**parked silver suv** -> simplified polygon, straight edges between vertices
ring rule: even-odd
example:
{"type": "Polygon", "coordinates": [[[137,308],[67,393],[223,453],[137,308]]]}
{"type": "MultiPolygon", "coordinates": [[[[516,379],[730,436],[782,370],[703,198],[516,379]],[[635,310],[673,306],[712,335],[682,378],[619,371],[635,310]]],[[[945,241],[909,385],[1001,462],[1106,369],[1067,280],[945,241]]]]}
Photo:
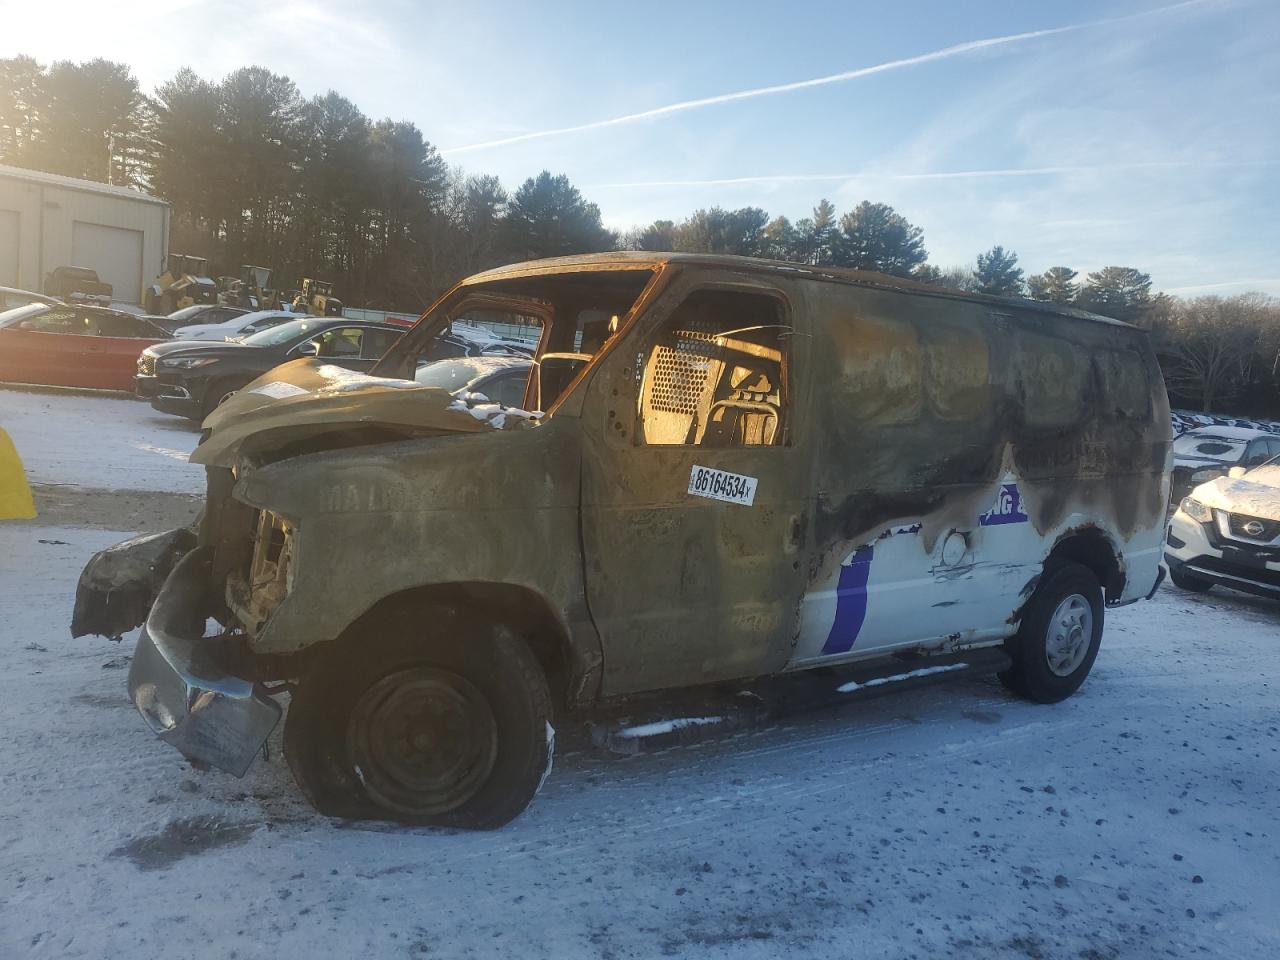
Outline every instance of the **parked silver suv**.
{"type": "Polygon", "coordinates": [[[1165,554],[1173,583],[1181,588],[1202,593],[1217,584],[1257,595],[1280,598],[1280,455],[1252,469],[1241,466],[1232,467],[1227,475],[1199,485],[1183,498],[1170,523],[1165,554]]]}

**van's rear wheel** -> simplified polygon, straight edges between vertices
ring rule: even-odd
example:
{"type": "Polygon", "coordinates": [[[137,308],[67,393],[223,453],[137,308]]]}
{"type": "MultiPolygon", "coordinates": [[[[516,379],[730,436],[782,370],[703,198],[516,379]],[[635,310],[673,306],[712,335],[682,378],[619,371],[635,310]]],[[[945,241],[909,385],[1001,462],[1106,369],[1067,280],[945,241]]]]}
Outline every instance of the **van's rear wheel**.
{"type": "Polygon", "coordinates": [[[1059,702],[1074,693],[1085,680],[1097,655],[1103,630],[1104,610],[1102,589],[1096,576],[1081,564],[1069,562],[1050,568],[1024,608],[1019,630],[1008,646],[1014,664],[998,676],[1007,688],[1025,698],[1042,703],[1059,702]]]}
{"type": "Polygon", "coordinates": [[[346,638],[341,648],[326,651],[293,695],[285,725],[284,752],[299,786],[320,812],[335,816],[383,819],[453,827],[494,828],[511,820],[530,803],[551,760],[551,701],[546,681],[528,645],[504,629],[474,624],[447,612],[437,611],[416,620],[441,635],[436,638],[413,635],[424,627],[375,636],[346,638]]]}

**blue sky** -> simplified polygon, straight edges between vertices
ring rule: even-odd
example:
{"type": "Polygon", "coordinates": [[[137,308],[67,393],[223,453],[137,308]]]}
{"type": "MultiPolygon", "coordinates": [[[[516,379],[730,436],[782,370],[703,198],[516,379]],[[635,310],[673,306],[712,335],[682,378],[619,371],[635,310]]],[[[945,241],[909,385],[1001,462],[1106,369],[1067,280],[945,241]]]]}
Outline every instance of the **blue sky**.
{"type": "Polygon", "coordinates": [[[1029,273],[1060,263],[1085,271],[1115,262],[1149,270],[1158,287],[1188,294],[1259,289],[1280,295],[1280,4],[1273,0],[1170,0],[852,3],[706,2],[473,4],[371,0],[361,4],[291,0],[261,6],[228,0],[118,0],[114,4],[0,2],[0,55],[27,52],[42,60],[104,56],[130,63],[148,89],[186,64],[213,79],[243,64],[260,63],[292,76],[306,95],[336,88],[370,115],[412,119],[452,162],[471,172],[496,172],[510,188],[542,168],[566,173],[618,228],[683,216],[697,207],[757,205],[798,220],[824,195],[844,210],[865,199],[889,202],[923,228],[932,263],[965,264],[996,242],[1016,250],[1029,273]],[[679,104],[895,63],[908,63],[837,82],[728,100],[603,126],[494,144],[498,141],[596,123],[679,104]],[[1053,31],[946,54],[952,46],[1053,31]]]}

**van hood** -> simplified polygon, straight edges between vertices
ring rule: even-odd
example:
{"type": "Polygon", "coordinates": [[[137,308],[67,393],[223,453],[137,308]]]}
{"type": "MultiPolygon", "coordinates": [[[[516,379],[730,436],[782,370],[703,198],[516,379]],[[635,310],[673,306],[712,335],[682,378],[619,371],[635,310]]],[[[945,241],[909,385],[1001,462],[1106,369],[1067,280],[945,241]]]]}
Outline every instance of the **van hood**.
{"type": "Polygon", "coordinates": [[[1190,493],[1194,499],[1212,508],[1264,519],[1280,521],[1280,465],[1268,465],[1252,469],[1242,478],[1219,477],[1197,487],[1190,493]]]}
{"type": "Polygon", "coordinates": [[[236,393],[205,419],[203,438],[191,456],[191,462],[232,468],[242,456],[265,456],[276,460],[285,448],[290,456],[343,446],[354,446],[436,435],[486,432],[535,426],[542,415],[493,403],[479,395],[457,394],[405,380],[370,376],[312,359],[299,359],[275,368],[236,393]]]}

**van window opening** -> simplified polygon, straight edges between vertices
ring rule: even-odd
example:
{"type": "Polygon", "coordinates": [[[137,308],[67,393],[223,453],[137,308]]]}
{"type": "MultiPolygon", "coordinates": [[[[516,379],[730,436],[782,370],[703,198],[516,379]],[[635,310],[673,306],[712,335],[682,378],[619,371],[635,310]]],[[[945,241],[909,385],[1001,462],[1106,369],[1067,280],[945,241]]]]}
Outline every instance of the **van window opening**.
{"type": "Polygon", "coordinates": [[[643,374],[638,435],[640,442],[651,445],[691,445],[713,447],[768,446],[784,444],[787,415],[786,361],[792,328],[786,324],[781,304],[772,296],[706,289],[692,294],[673,312],[641,360],[643,374]]]}

